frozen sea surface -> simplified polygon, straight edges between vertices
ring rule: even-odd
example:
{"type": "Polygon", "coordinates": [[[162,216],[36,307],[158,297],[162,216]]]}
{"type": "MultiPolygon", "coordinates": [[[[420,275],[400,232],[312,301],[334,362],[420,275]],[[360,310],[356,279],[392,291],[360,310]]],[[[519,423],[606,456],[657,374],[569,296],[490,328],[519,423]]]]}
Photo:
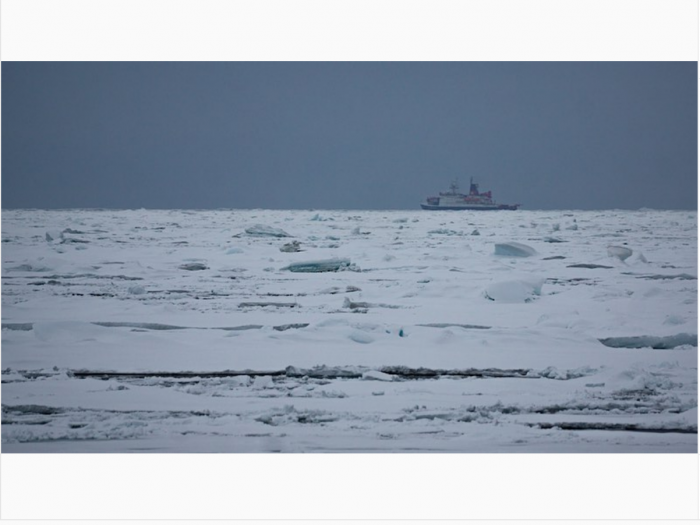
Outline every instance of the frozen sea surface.
{"type": "Polygon", "coordinates": [[[697,212],[684,211],[533,211],[499,212],[188,210],[6,210],[2,218],[2,452],[697,452],[697,212]]]}

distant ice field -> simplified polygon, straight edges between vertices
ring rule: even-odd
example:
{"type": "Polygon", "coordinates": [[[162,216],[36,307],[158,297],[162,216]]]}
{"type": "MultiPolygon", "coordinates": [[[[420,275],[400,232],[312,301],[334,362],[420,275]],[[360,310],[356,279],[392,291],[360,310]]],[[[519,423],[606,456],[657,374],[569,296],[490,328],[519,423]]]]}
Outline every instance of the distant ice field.
{"type": "Polygon", "coordinates": [[[504,211],[496,212],[215,210],[6,210],[2,212],[2,452],[652,452],[660,453],[697,452],[697,213],[693,211],[504,211]]]}

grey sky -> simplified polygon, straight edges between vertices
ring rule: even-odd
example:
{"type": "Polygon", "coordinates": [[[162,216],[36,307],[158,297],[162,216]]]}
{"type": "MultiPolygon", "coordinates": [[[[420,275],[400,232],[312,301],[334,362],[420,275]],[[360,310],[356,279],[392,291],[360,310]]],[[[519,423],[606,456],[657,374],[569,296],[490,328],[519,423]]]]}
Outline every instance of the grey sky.
{"type": "Polygon", "coordinates": [[[521,203],[524,209],[697,208],[697,62],[394,62],[283,62],[188,62],[184,63],[54,62],[2,62],[2,207],[69,208],[73,207],[146,208],[416,209],[425,197],[446,189],[457,176],[465,187],[471,175],[501,203],[521,203]]]}

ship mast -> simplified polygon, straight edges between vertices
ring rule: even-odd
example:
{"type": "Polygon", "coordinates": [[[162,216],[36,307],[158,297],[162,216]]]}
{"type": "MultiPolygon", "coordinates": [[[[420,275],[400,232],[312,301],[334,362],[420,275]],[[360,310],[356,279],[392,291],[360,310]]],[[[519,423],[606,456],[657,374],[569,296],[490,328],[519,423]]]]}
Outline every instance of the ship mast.
{"type": "Polygon", "coordinates": [[[473,177],[470,177],[470,190],[469,194],[472,195],[479,195],[478,188],[478,184],[474,183],[473,181],[473,177]]]}

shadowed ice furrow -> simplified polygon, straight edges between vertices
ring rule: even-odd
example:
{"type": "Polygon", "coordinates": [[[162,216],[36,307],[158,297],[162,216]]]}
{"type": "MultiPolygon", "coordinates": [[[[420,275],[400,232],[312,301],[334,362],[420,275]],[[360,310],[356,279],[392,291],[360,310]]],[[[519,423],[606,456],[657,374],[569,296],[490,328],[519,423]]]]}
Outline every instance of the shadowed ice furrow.
{"type": "Polygon", "coordinates": [[[656,336],[640,336],[618,337],[611,337],[598,340],[606,346],[613,348],[642,348],[665,349],[672,349],[680,346],[687,345],[697,347],[697,334],[692,334],[683,333],[675,335],[658,337],[656,336]]]}

